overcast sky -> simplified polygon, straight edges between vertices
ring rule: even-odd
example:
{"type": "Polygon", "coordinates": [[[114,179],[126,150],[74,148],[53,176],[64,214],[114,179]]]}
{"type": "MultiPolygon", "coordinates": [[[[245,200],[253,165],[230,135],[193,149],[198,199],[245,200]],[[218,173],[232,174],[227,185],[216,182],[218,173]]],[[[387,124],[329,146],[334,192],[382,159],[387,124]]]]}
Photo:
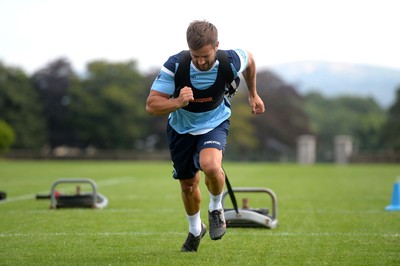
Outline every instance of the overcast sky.
{"type": "Polygon", "coordinates": [[[0,0],[0,60],[3,64],[21,67],[30,74],[59,57],[67,58],[76,71],[83,71],[87,63],[93,60],[102,59],[113,61],[137,60],[140,71],[146,71],[160,67],[169,56],[187,48],[185,35],[188,24],[195,19],[206,19],[215,24],[219,31],[220,49],[242,48],[253,53],[260,68],[286,62],[316,60],[374,65],[400,69],[400,19],[398,1],[394,0],[291,0],[228,0],[179,1],[175,0],[30,0],[0,0]]]}

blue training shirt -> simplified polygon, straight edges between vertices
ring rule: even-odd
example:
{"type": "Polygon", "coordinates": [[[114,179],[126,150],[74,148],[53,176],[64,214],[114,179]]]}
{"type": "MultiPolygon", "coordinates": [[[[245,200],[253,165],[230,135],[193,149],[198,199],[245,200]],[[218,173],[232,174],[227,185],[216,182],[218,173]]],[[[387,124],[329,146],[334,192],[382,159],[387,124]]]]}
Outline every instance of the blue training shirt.
{"type": "MultiPolygon", "coordinates": [[[[224,102],[229,100],[225,98],[225,100],[216,108],[210,111],[196,113],[181,109],[177,110],[169,114],[169,122],[172,128],[179,133],[182,134],[188,133],[194,135],[204,134],[210,131],[219,125],[224,121],[229,118],[231,114],[231,110],[224,102]]],[[[174,93],[175,87],[175,83],[174,78],[176,70],[179,64],[179,54],[177,54],[172,56],[166,61],[161,69],[159,74],[153,83],[151,89],[163,93],[171,95],[174,93]]],[[[191,61],[190,68],[190,72],[191,82],[195,88],[200,90],[208,88],[214,84],[218,73],[219,61],[217,60],[212,68],[207,71],[199,71],[191,61]]],[[[238,49],[233,50],[225,50],[228,56],[234,76],[236,77],[247,67],[248,61],[248,55],[244,50],[238,49]]]]}

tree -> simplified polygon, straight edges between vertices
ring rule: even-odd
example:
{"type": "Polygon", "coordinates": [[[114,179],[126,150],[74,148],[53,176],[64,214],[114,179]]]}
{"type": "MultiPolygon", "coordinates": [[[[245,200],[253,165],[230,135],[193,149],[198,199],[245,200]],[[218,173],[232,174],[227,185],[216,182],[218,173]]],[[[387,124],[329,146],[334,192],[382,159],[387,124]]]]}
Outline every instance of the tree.
{"type": "Polygon", "coordinates": [[[230,99],[232,113],[228,140],[227,147],[227,158],[232,159],[242,159],[256,157],[260,155],[255,151],[260,144],[259,139],[255,138],[256,130],[250,119],[252,115],[247,100],[247,93],[242,86],[232,99],[230,99]]]}
{"type": "Polygon", "coordinates": [[[333,98],[326,98],[318,92],[313,92],[306,95],[307,102],[306,109],[309,116],[312,122],[312,129],[316,132],[318,139],[318,158],[323,161],[331,161],[333,158],[333,144],[335,136],[344,134],[352,136],[354,146],[359,150],[376,150],[382,148],[381,128],[385,119],[385,111],[371,98],[363,98],[352,96],[341,96],[333,98]]]}
{"type": "Polygon", "coordinates": [[[1,120],[0,121],[0,152],[7,152],[15,140],[15,135],[14,131],[11,126],[6,123],[5,121],[1,120]]]}
{"type": "Polygon", "coordinates": [[[80,86],[76,86],[72,90],[71,108],[73,113],[73,121],[79,138],[85,146],[92,145],[98,148],[109,149],[131,149],[135,147],[135,142],[145,137],[148,133],[148,123],[146,123],[147,115],[145,111],[145,98],[148,92],[144,85],[144,79],[140,74],[137,69],[135,61],[131,61],[119,63],[111,63],[104,61],[95,61],[88,64],[88,69],[86,78],[82,81],[80,86]]]}
{"type": "MultiPolygon", "coordinates": [[[[236,153],[236,158],[259,160],[287,160],[293,157],[296,150],[297,138],[299,135],[311,133],[310,122],[307,115],[304,110],[304,100],[302,96],[298,94],[295,88],[286,83],[276,75],[269,71],[262,71],[257,74],[257,88],[260,96],[264,101],[266,112],[263,114],[255,116],[251,115],[248,103],[247,88],[242,86],[232,100],[232,109],[233,113],[231,127],[229,145],[228,149],[236,153]]],[[[229,153],[228,157],[233,157],[229,153]]]]}
{"type": "Polygon", "coordinates": [[[27,75],[20,68],[6,67],[0,61],[0,119],[6,122],[12,129],[15,133],[15,141],[12,147],[17,148],[34,149],[42,147],[46,142],[47,138],[45,121],[42,117],[42,107],[37,93],[33,88],[27,75]]]}
{"type": "Polygon", "coordinates": [[[43,106],[44,116],[47,124],[48,144],[53,148],[62,145],[69,145],[73,142],[71,128],[69,121],[71,114],[69,105],[71,101],[70,88],[75,75],[69,62],[65,59],[61,58],[51,62],[45,67],[36,72],[32,77],[32,82],[36,90],[39,95],[40,101],[43,106]]]}
{"type": "Polygon", "coordinates": [[[266,111],[262,120],[256,117],[252,118],[254,124],[257,129],[257,136],[260,141],[262,148],[268,151],[268,159],[273,160],[286,160],[294,157],[297,146],[297,137],[304,134],[312,134],[311,123],[307,113],[305,111],[305,100],[296,90],[292,85],[286,83],[278,76],[272,72],[268,71],[263,71],[258,73],[257,78],[257,87],[260,93],[261,97],[265,99],[266,111]]]}
{"type": "MultiPolygon", "coordinates": [[[[150,146],[145,144],[153,139],[157,140],[151,148],[162,150],[168,150],[168,145],[167,134],[166,132],[168,116],[151,116],[147,114],[146,120],[145,122],[148,126],[148,132],[147,139],[142,140],[143,146],[150,146]]],[[[145,83],[144,88],[145,94],[143,100],[144,104],[145,103],[149,94],[151,86],[155,79],[159,73],[159,69],[150,73],[145,76],[145,83]]]]}
{"type": "Polygon", "coordinates": [[[393,105],[389,108],[388,112],[388,116],[383,128],[383,133],[385,141],[385,143],[388,147],[398,151],[400,151],[400,86],[396,91],[396,99],[393,105]]]}

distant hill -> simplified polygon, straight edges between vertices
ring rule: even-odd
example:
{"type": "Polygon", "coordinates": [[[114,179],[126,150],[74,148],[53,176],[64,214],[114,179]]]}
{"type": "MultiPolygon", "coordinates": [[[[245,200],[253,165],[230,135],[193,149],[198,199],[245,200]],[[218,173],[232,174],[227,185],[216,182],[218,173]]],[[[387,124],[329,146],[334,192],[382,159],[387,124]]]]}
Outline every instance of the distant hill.
{"type": "Polygon", "coordinates": [[[384,109],[394,103],[396,89],[400,87],[400,69],[394,69],[365,65],[350,64],[342,63],[320,62],[311,62],[297,62],[274,65],[268,68],[277,74],[283,79],[297,88],[300,93],[306,93],[312,91],[318,91],[327,97],[343,95],[352,95],[364,97],[372,96],[384,109]]]}

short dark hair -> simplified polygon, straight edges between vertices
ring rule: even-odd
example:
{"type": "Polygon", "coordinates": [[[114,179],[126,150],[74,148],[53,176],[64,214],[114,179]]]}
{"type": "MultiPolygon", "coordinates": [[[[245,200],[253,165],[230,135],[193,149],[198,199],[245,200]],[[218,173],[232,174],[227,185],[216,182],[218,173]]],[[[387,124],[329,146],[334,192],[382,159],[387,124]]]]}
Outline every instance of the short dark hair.
{"type": "Polygon", "coordinates": [[[211,44],[214,48],[218,41],[218,31],[216,27],[211,23],[205,20],[197,20],[192,22],[191,22],[187,29],[186,38],[187,36],[187,41],[189,49],[196,50],[200,49],[205,46],[211,44]]]}

